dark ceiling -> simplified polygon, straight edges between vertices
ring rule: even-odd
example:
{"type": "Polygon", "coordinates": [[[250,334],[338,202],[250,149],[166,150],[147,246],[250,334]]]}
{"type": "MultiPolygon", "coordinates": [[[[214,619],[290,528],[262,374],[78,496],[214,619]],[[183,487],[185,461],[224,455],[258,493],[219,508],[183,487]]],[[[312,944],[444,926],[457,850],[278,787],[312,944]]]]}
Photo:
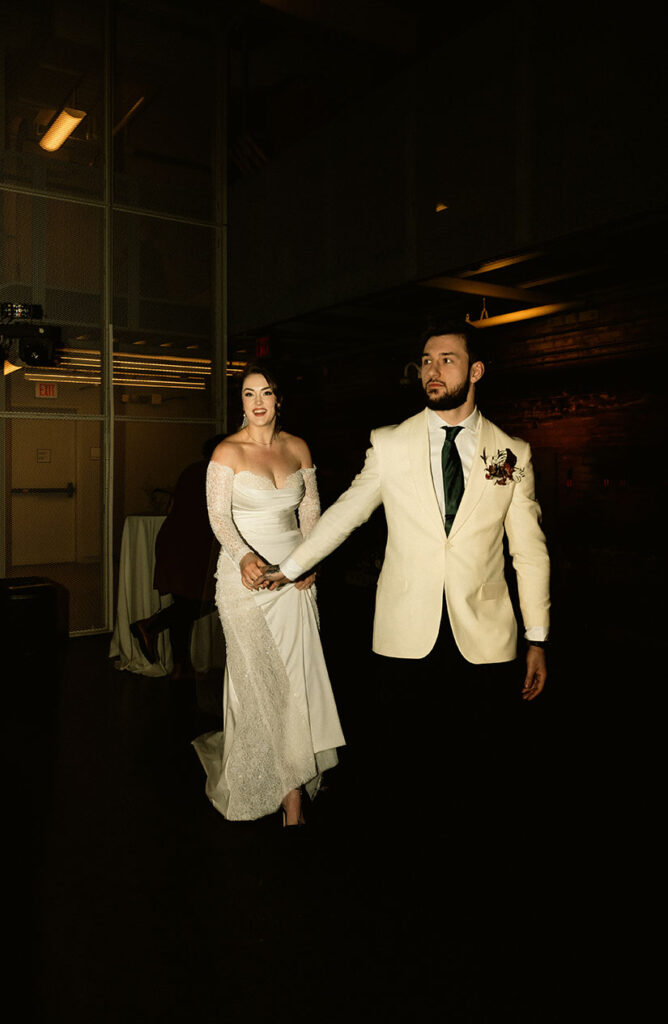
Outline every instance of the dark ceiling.
{"type": "MultiPolygon", "coordinates": [[[[668,216],[657,215],[554,241],[539,250],[521,251],[482,266],[460,267],[445,276],[418,283],[410,282],[389,290],[304,315],[266,328],[276,351],[289,351],[307,364],[321,360],[324,351],[333,362],[358,347],[400,353],[409,352],[430,321],[453,316],[466,316],[483,327],[494,328],[488,338],[502,345],[506,337],[538,333],[563,329],[564,325],[583,325],[602,307],[617,305],[628,300],[651,308],[665,292],[668,258],[659,240],[666,234],[668,216]]],[[[257,334],[236,339],[237,350],[250,352],[257,334]]]]}
{"type": "MultiPolygon", "coordinates": [[[[264,2],[229,4],[231,59],[230,121],[232,178],[251,176],[273,158],[370,91],[378,88],[447,40],[456,46],[456,35],[500,8],[521,16],[522,2],[472,5],[379,0],[268,0],[264,2]]],[[[444,277],[404,285],[266,327],[275,341],[307,362],[319,359],[324,350],[333,358],[355,346],[405,348],[406,340],[418,336],[429,317],[456,312],[496,328],[493,333],[502,337],[507,327],[540,330],[548,317],[584,317],[587,311],[628,296],[654,295],[663,290],[668,263],[660,239],[665,235],[666,212],[558,239],[536,250],[508,252],[504,257],[484,266],[444,267],[444,277]]],[[[243,353],[252,348],[254,337],[236,338],[237,349],[243,353]]]]}
{"type": "Polygon", "coordinates": [[[230,101],[231,177],[251,175],[275,156],[398,73],[449,38],[483,18],[490,11],[512,6],[507,2],[466,5],[443,2],[407,2],[400,0],[245,0],[229,1],[219,6],[219,17],[226,20],[230,54],[230,101]]]}

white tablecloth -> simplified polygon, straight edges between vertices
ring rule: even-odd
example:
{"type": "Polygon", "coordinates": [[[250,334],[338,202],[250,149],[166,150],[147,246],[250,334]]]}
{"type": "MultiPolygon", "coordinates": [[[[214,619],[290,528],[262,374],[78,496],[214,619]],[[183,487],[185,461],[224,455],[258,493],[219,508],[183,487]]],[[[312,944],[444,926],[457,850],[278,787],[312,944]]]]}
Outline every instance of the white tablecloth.
{"type": "MultiPolygon", "coordinates": [[[[149,676],[163,676],[172,672],[173,662],[168,630],[164,630],[157,638],[158,662],[152,665],[144,658],[135,639],[130,632],[130,623],[147,617],[173,602],[170,595],[161,595],[153,587],[155,560],[155,540],[165,517],[131,515],[125,519],[121,545],[117,611],[114,631],[110,647],[110,657],[119,658],[114,667],[149,676]]],[[[191,661],[196,672],[202,673],[225,665],[225,647],[218,614],[214,612],[194,622],[191,644],[191,661]]]]}

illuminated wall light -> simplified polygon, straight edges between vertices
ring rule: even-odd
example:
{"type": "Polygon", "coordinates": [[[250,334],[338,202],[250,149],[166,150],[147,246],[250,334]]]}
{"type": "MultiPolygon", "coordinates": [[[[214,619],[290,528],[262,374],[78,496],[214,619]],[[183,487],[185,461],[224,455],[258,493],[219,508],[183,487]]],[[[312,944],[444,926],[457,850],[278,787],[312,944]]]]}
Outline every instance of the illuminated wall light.
{"type": "MultiPolygon", "coordinates": [[[[114,378],[112,383],[118,386],[122,385],[136,387],[157,387],[184,390],[206,391],[206,384],[202,382],[167,381],[161,380],[140,380],[120,378],[114,378]]],[[[73,376],[58,377],[58,383],[88,384],[101,385],[101,378],[73,376]]],[[[50,382],[54,378],[44,375],[25,374],[25,379],[35,382],[50,382]]]]}
{"type": "Polygon", "coordinates": [[[114,360],[114,366],[131,369],[135,372],[140,373],[153,369],[168,373],[183,372],[204,375],[210,375],[211,369],[204,367],[193,366],[186,364],[163,363],[158,361],[139,364],[130,360],[114,360]]]}
{"type": "Polygon", "coordinates": [[[112,384],[117,385],[140,387],[157,387],[184,390],[189,390],[206,391],[206,386],[203,384],[190,383],[175,381],[176,382],[154,381],[148,380],[144,381],[126,380],[121,378],[117,379],[115,378],[112,384]]]}
{"type": "Polygon", "coordinates": [[[448,210],[448,205],[442,202],[437,202],[435,206],[435,212],[438,213],[448,210]]]}
{"type": "Polygon", "coordinates": [[[86,115],[85,111],[69,108],[64,108],[52,124],[39,142],[40,147],[49,152],[53,152],[59,149],[86,115]]]}
{"type": "MultiPolygon", "coordinates": [[[[130,354],[113,354],[113,385],[123,384],[138,387],[160,387],[190,390],[206,391],[212,372],[212,363],[210,358],[130,354]]],[[[25,379],[38,382],[59,381],[63,383],[101,384],[101,359],[98,350],[62,349],[61,362],[57,367],[44,368],[35,373],[26,372],[25,379]]]]}
{"type": "MultiPolygon", "coordinates": [[[[187,367],[167,367],[149,364],[140,368],[126,363],[115,364],[115,370],[133,375],[140,379],[147,373],[155,375],[159,374],[172,377],[176,374],[188,378],[204,380],[211,376],[211,371],[207,370],[187,367]]],[[[46,368],[41,372],[53,377],[60,377],[64,373],[72,373],[78,371],[83,375],[87,373],[100,373],[100,363],[85,363],[69,362],[54,367],[46,368]]]]}
{"type": "Polygon", "coordinates": [[[114,357],[114,363],[124,362],[139,367],[143,367],[152,363],[167,367],[187,367],[199,370],[209,369],[211,366],[210,360],[201,360],[166,356],[152,355],[141,356],[129,354],[130,355],[118,355],[114,357]]]}
{"type": "Polygon", "coordinates": [[[154,360],[163,363],[172,365],[176,363],[187,365],[196,365],[211,366],[211,360],[207,358],[203,358],[175,356],[149,354],[119,353],[114,353],[114,361],[124,359],[139,363],[146,360],[154,360]]]}
{"type": "MultiPolygon", "coordinates": [[[[100,377],[93,377],[73,375],[67,375],[57,377],[58,383],[83,383],[100,385],[101,381],[100,377]]],[[[52,382],[54,378],[50,375],[40,374],[31,374],[25,373],[25,380],[37,382],[52,382]]]]}

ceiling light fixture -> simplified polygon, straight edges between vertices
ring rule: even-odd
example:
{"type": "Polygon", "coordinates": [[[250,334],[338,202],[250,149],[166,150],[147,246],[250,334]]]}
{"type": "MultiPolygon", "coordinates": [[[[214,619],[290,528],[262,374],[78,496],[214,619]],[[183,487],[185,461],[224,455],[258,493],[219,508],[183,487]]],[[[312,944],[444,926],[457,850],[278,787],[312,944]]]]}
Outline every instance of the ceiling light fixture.
{"type": "Polygon", "coordinates": [[[578,300],[569,302],[556,303],[524,309],[491,317],[487,316],[475,321],[471,321],[475,327],[490,327],[553,315],[572,310],[582,305],[578,300]]]}
{"type": "Polygon", "coordinates": [[[86,111],[66,107],[60,112],[39,142],[40,147],[49,152],[53,152],[59,149],[74,130],[86,116],[86,111]]]}

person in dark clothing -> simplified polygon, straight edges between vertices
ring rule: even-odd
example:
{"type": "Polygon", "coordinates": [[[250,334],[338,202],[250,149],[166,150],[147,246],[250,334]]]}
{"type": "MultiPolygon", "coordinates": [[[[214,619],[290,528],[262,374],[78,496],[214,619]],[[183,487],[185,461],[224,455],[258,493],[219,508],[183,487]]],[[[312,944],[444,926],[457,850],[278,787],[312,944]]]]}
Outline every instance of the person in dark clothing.
{"type": "Polygon", "coordinates": [[[225,435],[219,434],[205,442],[202,448],[202,459],[186,467],[178,478],[166,518],[156,538],[155,555],[154,588],[162,595],[171,594],[173,602],[150,617],[135,621],[130,628],[145,658],[151,663],[158,661],[157,636],[168,628],[173,657],[172,678],[178,679],[190,673],[190,641],[194,622],[214,609],[215,580],[213,576],[220,548],[211,530],[207,513],[205,483],[208,464],[212,452],[225,435]]]}

